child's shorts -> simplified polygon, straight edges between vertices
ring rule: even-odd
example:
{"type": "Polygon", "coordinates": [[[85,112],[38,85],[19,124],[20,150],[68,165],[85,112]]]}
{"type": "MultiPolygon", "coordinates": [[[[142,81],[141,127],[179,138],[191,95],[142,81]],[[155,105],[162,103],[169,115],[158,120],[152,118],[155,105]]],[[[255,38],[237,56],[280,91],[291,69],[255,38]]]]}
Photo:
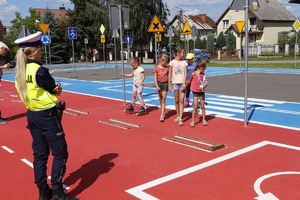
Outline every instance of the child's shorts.
{"type": "Polygon", "coordinates": [[[168,91],[168,82],[159,82],[157,83],[159,88],[160,88],[161,91],[168,91]]]}
{"type": "Polygon", "coordinates": [[[182,88],[183,84],[181,83],[179,84],[172,84],[172,90],[174,91],[183,89],[182,88]]]}
{"type": "Polygon", "coordinates": [[[134,84],[133,87],[133,92],[142,93],[144,86],[144,84],[142,84],[138,87],[137,88],[134,84]]]}
{"type": "Polygon", "coordinates": [[[204,96],[206,94],[203,92],[193,92],[193,97],[197,97],[204,96]]]}

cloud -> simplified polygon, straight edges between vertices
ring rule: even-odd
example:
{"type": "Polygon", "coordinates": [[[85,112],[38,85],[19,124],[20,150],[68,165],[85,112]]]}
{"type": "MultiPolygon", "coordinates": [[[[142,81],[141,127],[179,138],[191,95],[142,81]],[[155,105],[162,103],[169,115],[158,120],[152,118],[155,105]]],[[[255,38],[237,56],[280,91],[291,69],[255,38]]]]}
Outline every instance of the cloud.
{"type": "Polygon", "coordinates": [[[0,8],[1,6],[0,18],[1,20],[3,25],[6,26],[4,25],[9,25],[11,20],[15,18],[15,12],[19,12],[20,10],[19,8],[14,5],[11,5],[6,2],[6,0],[0,0],[0,8]]]}

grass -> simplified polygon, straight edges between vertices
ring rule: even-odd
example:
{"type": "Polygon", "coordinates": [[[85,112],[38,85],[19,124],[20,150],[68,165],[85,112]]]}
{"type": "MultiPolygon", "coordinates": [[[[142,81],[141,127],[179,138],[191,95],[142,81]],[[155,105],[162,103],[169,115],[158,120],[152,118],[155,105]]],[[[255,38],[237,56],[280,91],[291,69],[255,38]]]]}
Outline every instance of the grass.
{"type": "MultiPolygon", "coordinates": [[[[284,56],[282,57],[262,57],[264,58],[250,57],[248,59],[248,68],[276,68],[291,69],[295,69],[295,57],[291,56],[284,56]]],[[[220,61],[215,60],[211,60],[211,63],[207,64],[210,66],[221,67],[244,67],[245,65],[245,58],[241,58],[241,63],[239,58],[231,58],[229,59],[224,59],[220,61]]],[[[296,67],[298,70],[300,67],[300,58],[297,58],[297,62],[296,67]]]]}

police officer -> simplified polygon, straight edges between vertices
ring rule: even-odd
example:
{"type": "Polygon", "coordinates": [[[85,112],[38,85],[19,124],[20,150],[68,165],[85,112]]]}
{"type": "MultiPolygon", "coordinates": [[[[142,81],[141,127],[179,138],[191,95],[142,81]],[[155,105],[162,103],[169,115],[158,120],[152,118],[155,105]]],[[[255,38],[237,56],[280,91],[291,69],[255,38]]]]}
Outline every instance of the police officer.
{"type": "MultiPolygon", "coordinates": [[[[1,80],[3,73],[2,69],[9,69],[10,67],[10,63],[6,63],[1,57],[0,60],[0,82],[1,84],[1,80]]],[[[10,50],[8,46],[6,44],[2,42],[0,42],[0,56],[5,56],[10,50]]],[[[7,122],[7,119],[1,117],[1,110],[0,113],[0,124],[3,124],[7,122]]]]}
{"type": "Polygon", "coordinates": [[[21,99],[24,103],[27,109],[27,119],[28,123],[27,128],[29,129],[32,136],[32,147],[34,154],[34,163],[33,161],[35,183],[39,190],[39,200],[50,200],[51,198],[54,200],[77,200],[78,198],[71,197],[64,193],[62,181],[66,170],[66,164],[68,157],[67,144],[65,138],[65,134],[62,127],[61,119],[58,119],[56,105],[58,101],[57,95],[58,97],[63,89],[60,84],[54,81],[47,68],[43,67],[41,63],[40,64],[42,53],[42,45],[40,39],[41,32],[38,32],[18,39],[14,42],[20,46],[16,56],[16,80],[15,85],[21,99]],[[53,155],[53,160],[51,176],[51,189],[47,183],[47,177],[46,173],[47,169],[47,162],[50,151],[53,155]]]}

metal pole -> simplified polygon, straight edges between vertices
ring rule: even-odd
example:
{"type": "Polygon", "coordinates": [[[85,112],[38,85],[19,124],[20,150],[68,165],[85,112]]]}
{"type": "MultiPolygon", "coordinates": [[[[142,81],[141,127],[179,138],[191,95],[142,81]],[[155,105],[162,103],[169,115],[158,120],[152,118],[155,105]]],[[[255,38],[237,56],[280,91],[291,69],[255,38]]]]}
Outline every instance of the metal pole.
{"type": "Polygon", "coordinates": [[[72,50],[73,64],[74,74],[74,78],[76,78],[76,74],[75,63],[74,48],[74,40],[72,40],[72,50]]]}
{"type": "Polygon", "coordinates": [[[295,58],[295,70],[297,67],[297,52],[298,48],[297,35],[297,31],[295,31],[295,33],[296,41],[294,50],[295,58]]]}
{"type": "MultiPolygon", "coordinates": [[[[49,44],[49,62],[51,66],[51,51],[50,42],[49,44]]],[[[48,32],[49,38],[50,36],[50,29],[49,27],[48,32]]]]}
{"type": "Polygon", "coordinates": [[[245,19],[246,23],[245,28],[245,89],[244,106],[244,126],[247,126],[248,122],[248,112],[247,114],[248,104],[247,100],[248,92],[248,26],[249,4],[249,0],[246,0],[245,11],[245,19]]]}
{"type": "Polygon", "coordinates": [[[240,56],[240,73],[242,73],[241,69],[242,63],[242,31],[240,34],[240,54],[239,52],[240,56]]]}
{"type": "Polygon", "coordinates": [[[85,56],[86,60],[85,58],[86,64],[86,66],[88,61],[87,54],[87,43],[85,43],[85,45],[86,57],[85,56]]]}
{"type": "Polygon", "coordinates": [[[157,41],[157,33],[155,33],[155,56],[156,60],[155,58],[155,64],[159,63],[158,62],[158,54],[157,50],[158,52],[157,41]]]}
{"type": "Polygon", "coordinates": [[[44,48],[45,46],[45,55],[46,63],[46,67],[48,67],[48,59],[47,50],[47,46],[45,44],[44,48]]]}
{"type": "Polygon", "coordinates": [[[116,46],[116,42],[117,32],[116,34],[117,30],[118,29],[113,30],[115,31],[114,42],[114,47],[115,61],[115,65],[117,78],[118,78],[117,67],[117,57],[116,46]]]}
{"type": "Polygon", "coordinates": [[[169,61],[173,60],[172,59],[172,47],[171,40],[172,38],[170,34],[169,39],[169,61]]]}
{"type": "MultiPolygon", "coordinates": [[[[124,63],[123,48],[123,33],[122,28],[123,30],[122,19],[122,9],[121,5],[118,5],[119,10],[119,14],[120,28],[120,38],[121,52],[122,68],[122,73],[123,75],[125,70],[124,67],[124,63]]],[[[126,105],[126,98],[125,83],[125,78],[126,77],[122,76],[123,82],[123,97],[124,105],[126,105]]]]}

